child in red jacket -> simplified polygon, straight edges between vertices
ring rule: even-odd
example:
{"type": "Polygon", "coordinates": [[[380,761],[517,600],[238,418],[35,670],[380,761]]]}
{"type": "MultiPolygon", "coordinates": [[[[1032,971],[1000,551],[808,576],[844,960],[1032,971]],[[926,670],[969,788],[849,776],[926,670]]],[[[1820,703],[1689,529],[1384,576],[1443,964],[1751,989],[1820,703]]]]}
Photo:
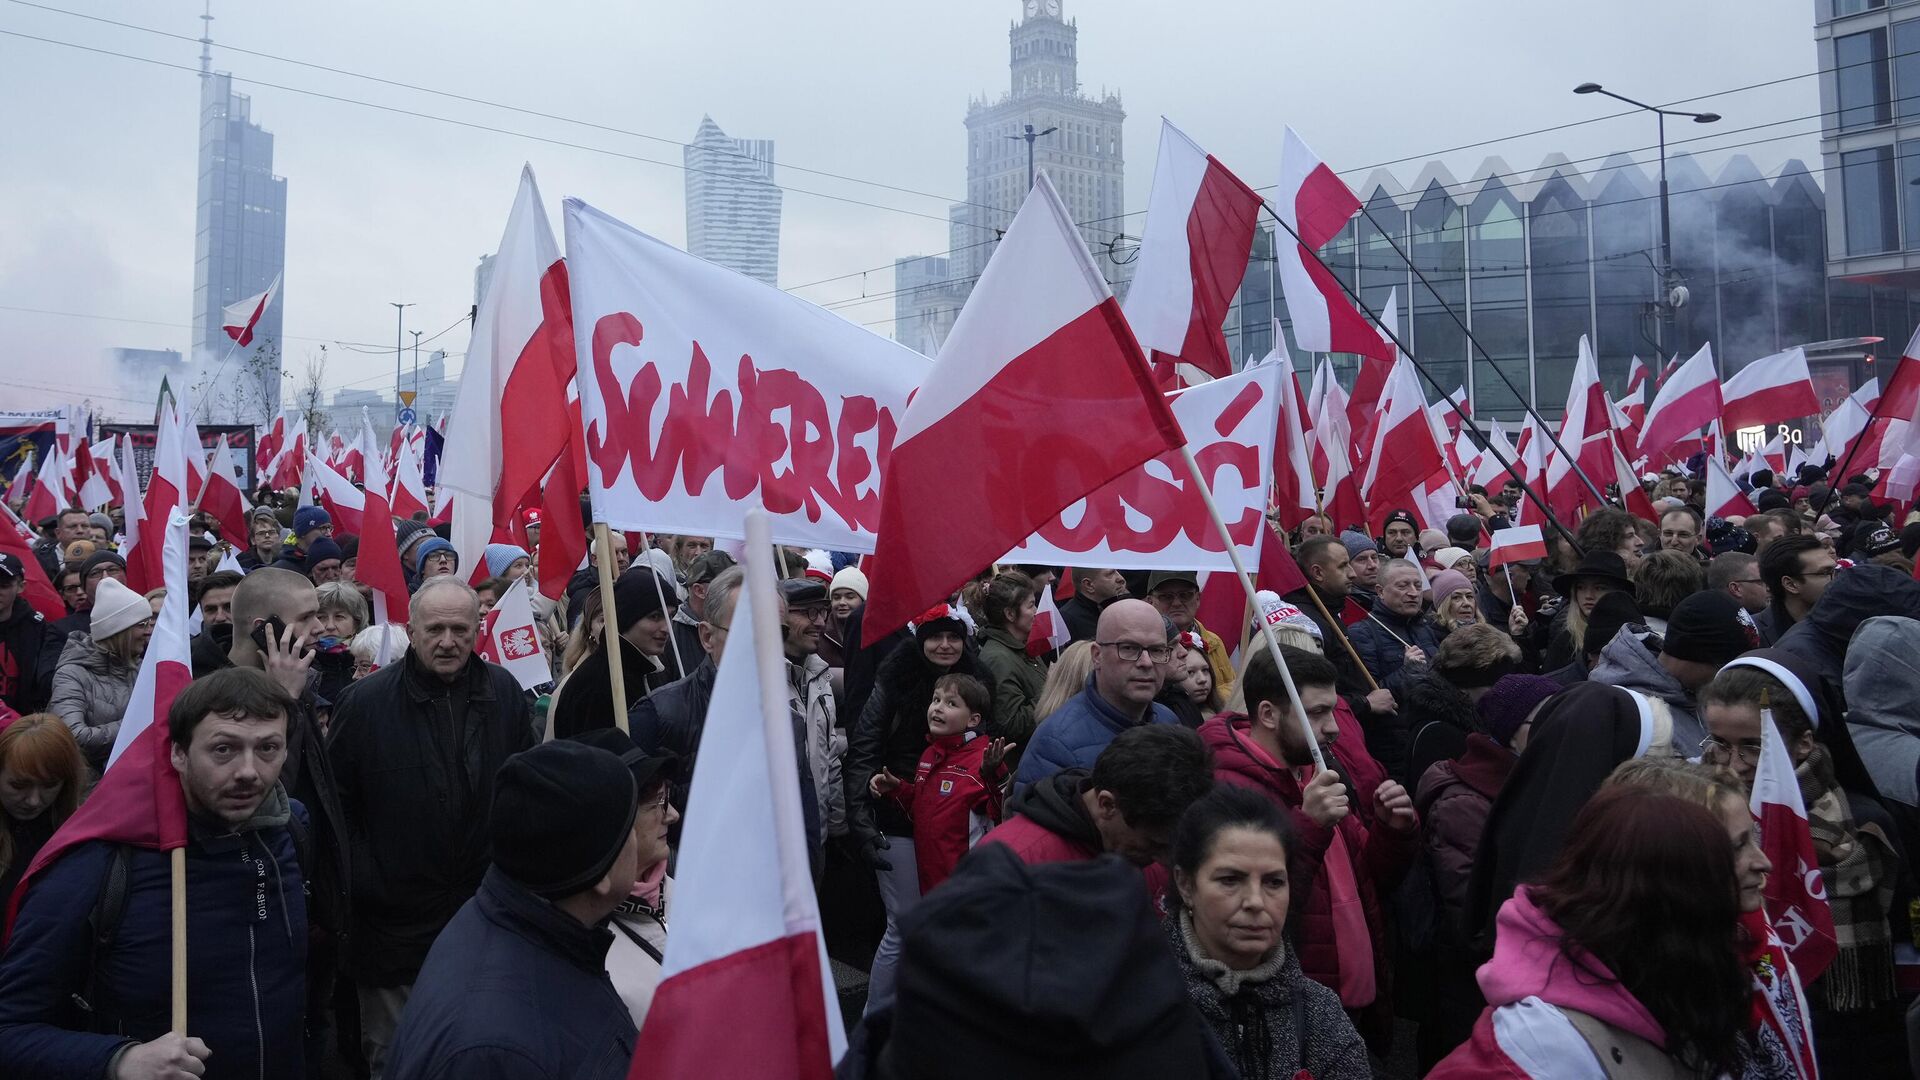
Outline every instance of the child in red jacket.
{"type": "Polygon", "coordinates": [[[870,779],[870,791],[876,798],[891,795],[912,818],[917,870],[922,897],[951,875],[960,858],[1001,818],[1006,755],[1013,745],[1002,739],[985,739],[976,731],[990,707],[990,694],[983,682],[964,674],[947,674],[936,681],[928,712],[929,746],[920,758],[913,780],[901,780],[884,768],[870,779]]]}

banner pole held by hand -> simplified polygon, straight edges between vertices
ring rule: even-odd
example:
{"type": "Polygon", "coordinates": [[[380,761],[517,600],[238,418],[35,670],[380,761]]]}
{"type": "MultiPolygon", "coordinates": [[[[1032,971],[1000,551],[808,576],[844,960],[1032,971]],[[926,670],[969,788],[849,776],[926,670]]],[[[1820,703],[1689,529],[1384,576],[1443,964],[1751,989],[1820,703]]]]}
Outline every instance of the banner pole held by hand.
{"type": "MultiPolygon", "coordinates": [[[[597,546],[596,560],[604,615],[604,628],[601,645],[607,652],[614,710],[614,725],[623,733],[628,731],[627,708],[619,627],[615,605],[613,575],[611,565],[611,542],[609,526],[604,522],[595,521],[594,526],[595,542],[597,546]]],[[[583,625],[579,632],[590,633],[591,627],[583,625]]]]}

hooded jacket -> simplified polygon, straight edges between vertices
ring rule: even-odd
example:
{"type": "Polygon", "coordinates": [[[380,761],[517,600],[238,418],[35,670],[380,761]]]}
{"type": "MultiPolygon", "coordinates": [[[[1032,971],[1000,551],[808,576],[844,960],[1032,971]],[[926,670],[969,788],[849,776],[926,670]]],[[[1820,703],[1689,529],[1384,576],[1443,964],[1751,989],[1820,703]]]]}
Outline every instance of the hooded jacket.
{"type": "Polygon", "coordinates": [[[1100,753],[1124,729],[1146,723],[1178,724],[1172,710],[1157,702],[1150,702],[1140,720],[1132,719],[1106,700],[1096,688],[1097,673],[1090,673],[1081,692],[1065,702],[1039,725],[1022,756],[1016,776],[1016,790],[1020,790],[1062,769],[1080,767],[1091,768],[1100,753]]]}
{"type": "MultiPolygon", "coordinates": [[[[873,688],[850,734],[848,750],[843,770],[849,831],[864,839],[877,834],[912,836],[912,824],[905,812],[891,800],[874,800],[869,791],[869,779],[883,767],[899,777],[911,776],[927,743],[927,711],[932,699],[933,685],[943,673],[926,660],[919,640],[908,636],[879,664],[873,688]]],[[[974,645],[969,640],[950,672],[979,677],[981,673],[974,645]]]]}
{"type": "Polygon", "coordinates": [[[1591,956],[1581,953],[1577,965],[1563,951],[1563,932],[1532,900],[1524,887],[1500,909],[1494,958],[1479,971],[1479,983],[1489,1006],[1474,1026],[1472,1038],[1428,1074],[1429,1080],[1480,1080],[1489,1076],[1546,1079],[1654,1075],[1658,1072],[1610,1071],[1646,1059],[1629,1054],[1652,1054],[1656,1062],[1665,1060],[1665,1033],[1652,1015],[1591,956]],[[1622,1051],[1603,1067],[1597,1049],[1575,1025],[1569,1011],[1596,1022],[1603,1042],[1622,1051]]]}
{"type": "Polygon", "coordinates": [[[983,775],[984,759],[990,740],[972,731],[931,738],[914,774],[891,793],[893,799],[907,809],[913,821],[918,878],[922,897],[950,876],[958,862],[999,819],[1004,762],[992,778],[983,775]]]}
{"type": "Polygon", "coordinates": [[[51,635],[49,625],[24,597],[17,597],[13,607],[0,622],[0,700],[22,715],[44,711],[50,698],[54,665],[46,662],[47,643],[51,635]]]}
{"type": "Polygon", "coordinates": [[[1038,661],[1026,655],[1025,642],[1017,641],[1009,631],[995,627],[982,630],[979,640],[979,662],[992,694],[992,732],[1023,745],[1030,739],[1035,728],[1034,707],[1044,689],[1047,671],[1038,661]]]}
{"type": "Polygon", "coordinates": [[[630,1066],[638,1031],[604,967],[614,932],[605,926],[590,927],[520,886],[496,868],[489,868],[475,895],[463,905],[433,945],[397,1029],[384,1074],[390,1080],[621,1080],[630,1066]]]}
{"type": "Polygon", "coordinates": [[[1887,615],[1920,619],[1920,582],[1890,567],[1870,564],[1840,570],[1807,617],[1776,639],[1775,647],[1801,656],[1817,670],[1824,691],[1832,693],[1845,706],[1844,662],[1855,631],[1868,619],[1887,615]]]}
{"type": "Polygon", "coordinates": [[[1410,790],[1418,785],[1433,764],[1457,758],[1465,750],[1468,736],[1482,727],[1473,701],[1441,671],[1432,670],[1408,682],[1402,711],[1409,735],[1403,771],[1397,775],[1410,790]]]}
{"type": "Polygon", "coordinates": [[[1920,621],[1899,617],[1878,617],[1861,622],[1844,660],[1844,685],[1849,705],[1846,722],[1855,745],[1882,798],[1920,810],[1920,692],[1920,621]]]}
{"type": "Polygon", "coordinates": [[[53,675],[52,694],[47,710],[61,717],[95,769],[103,769],[127,707],[137,669],[101,648],[87,632],[76,631],[69,636],[53,675]]]}
{"type": "Polygon", "coordinates": [[[1424,851],[1440,910],[1440,937],[1443,944],[1463,945],[1470,940],[1466,912],[1471,873],[1491,807],[1518,760],[1518,756],[1482,733],[1467,735],[1463,752],[1457,759],[1438,761],[1420,778],[1413,802],[1424,826],[1424,851]]]}
{"type": "MultiPolygon", "coordinates": [[[[170,1026],[170,856],[163,851],[129,848],[126,901],[116,934],[103,953],[96,956],[89,919],[98,901],[116,844],[95,840],[70,849],[30,883],[0,967],[0,1075],[41,1080],[99,1080],[120,1048],[163,1035],[170,1026]],[[95,1016],[88,1030],[75,1029],[72,997],[84,992],[90,971],[96,974],[95,1016]]],[[[212,1049],[205,1075],[216,1080],[264,1077],[299,1079],[304,1073],[303,1036],[308,933],[303,878],[288,822],[306,811],[276,783],[249,821],[236,830],[191,817],[187,847],[188,1031],[212,1049]]]]}
{"type": "Polygon", "coordinates": [[[530,711],[514,675],[473,655],[451,684],[425,670],[410,649],[402,661],[382,668],[350,687],[335,706],[328,749],[351,853],[354,977],[363,986],[395,986],[413,982],[437,934],[476,890],[491,858],[487,821],[495,774],[507,757],[534,745],[530,711]]]}
{"type": "Polygon", "coordinates": [[[1244,715],[1228,713],[1212,718],[1198,730],[1214,757],[1216,781],[1261,791],[1285,810],[1293,823],[1296,841],[1289,857],[1293,911],[1290,915],[1304,973],[1324,986],[1338,988],[1341,959],[1336,948],[1330,891],[1323,865],[1337,829],[1347,849],[1372,948],[1377,994],[1373,1003],[1360,1010],[1369,1030],[1392,1019],[1391,963],[1392,951],[1383,904],[1396,888],[1418,850],[1418,830],[1401,833],[1386,828],[1373,818],[1374,794],[1387,777],[1382,767],[1350,740],[1345,726],[1330,755],[1344,772],[1350,789],[1350,811],[1333,829],[1320,826],[1302,810],[1302,784],[1291,769],[1272,761],[1248,736],[1250,722],[1244,715]]]}
{"type": "Polygon", "coordinates": [[[1657,698],[1668,705],[1672,723],[1672,744],[1684,757],[1696,756],[1707,731],[1698,717],[1695,695],[1683,687],[1659,662],[1661,639],[1643,626],[1628,625],[1604,646],[1589,676],[1589,681],[1616,686],[1657,698]]]}
{"type": "Polygon", "coordinates": [[[1093,859],[1104,851],[1104,842],[1081,797],[1089,781],[1089,769],[1077,768],[1060,771],[1030,786],[1011,800],[1007,820],[983,836],[979,845],[998,844],[1007,846],[1023,863],[1034,864],[1093,859]]]}

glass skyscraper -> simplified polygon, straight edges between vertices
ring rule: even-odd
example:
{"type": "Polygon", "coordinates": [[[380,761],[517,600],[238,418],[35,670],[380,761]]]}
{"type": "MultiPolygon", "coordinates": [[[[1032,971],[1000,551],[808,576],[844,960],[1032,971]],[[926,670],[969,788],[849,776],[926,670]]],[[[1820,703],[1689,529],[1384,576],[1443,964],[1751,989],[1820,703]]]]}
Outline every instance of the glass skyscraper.
{"type": "MultiPolygon", "coordinates": [[[[273,136],[250,119],[250,97],[232,92],[230,75],[202,70],[192,333],[196,359],[217,364],[233,344],[222,329],[222,308],[264,291],[284,270],[286,226],[286,180],[273,174],[273,136]]],[[[281,349],[284,280],[282,289],[260,318],[250,350],[281,349]]],[[[258,380],[268,399],[263,417],[270,417],[278,410],[279,378],[258,380]]],[[[235,417],[239,420],[258,420],[262,417],[235,417]]],[[[227,373],[237,370],[238,357],[227,373]]]]}

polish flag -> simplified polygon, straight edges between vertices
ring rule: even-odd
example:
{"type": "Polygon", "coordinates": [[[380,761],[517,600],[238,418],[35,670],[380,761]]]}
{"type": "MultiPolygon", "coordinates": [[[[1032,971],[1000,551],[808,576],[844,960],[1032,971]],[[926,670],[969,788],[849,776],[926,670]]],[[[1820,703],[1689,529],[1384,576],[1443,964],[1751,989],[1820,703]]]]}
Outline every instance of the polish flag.
{"type": "Polygon", "coordinates": [[[1648,368],[1636,354],[1631,357],[1624,396],[1630,397],[1639,392],[1643,392],[1649,377],[1648,368]]]}
{"type": "Polygon", "coordinates": [[[1477,468],[1486,452],[1474,443],[1469,433],[1462,429],[1453,440],[1449,450],[1454,474],[1464,478],[1470,476],[1477,468]]]}
{"type": "Polygon", "coordinates": [[[517,527],[515,517],[522,505],[538,497],[538,487],[569,444],[568,390],[576,365],[567,274],[531,166],[525,166],[495,259],[488,289],[478,308],[467,361],[445,437],[455,453],[443,454],[435,485],[437,493],[464,495],[452,519],[454,543],[462,567],[481,567],[484,545],[517,527]]]}
{"type": "Polygon", "coordinates": [[[120,504],[123,510],[121,553],[125,555],[138,547],[143,530],[144,507],[131,437],[123,437],[118,440],[118,472],[122,479],[123,496],[120,504]]]}
{"type": "Polygon", "coordinates": [[[1518,471],[1517,475],[1524,485],[1538,489],[1544,483],[1546,476],[1546,454],[1548,441],[1540,431],[1538,423],[1530,413],[1524,422],[1516,447],[1515,461],[1518,471]]]}
{"type": "Polygon", "coordinates": [[[267,307],[271,302],[280,284],[280,275],[276,276],[266,291],[223,308],[223,330],[242,348],[249,346],[252,342],[256,325],[267,307]]]}
{"type": "MultiPolygon", "coordinates": [[[[1381,411],[1381,401],[1397,350],[1382,336],[1382,346],[1389,358],[1382,360],[1360,357],[1353,388],[1347,404],[1348,423],[1358,448],[1372,445],[1374,429],[1381,411]]],[[[1388,298],[1381,309],[1380,326],[1397,326],[1397,290],[1390,290],[1388,298]]]]}
{"type": "MultiPolygon", "coordinates": [[[[1916,483],[1920,483],[1920,458],[1907,453],[1901,457],[1894,467],[1883,472],[1872,493],[1878,501],[1889,502],[1905,508],[1915,500],[1916,483]]],[[[1916,569],[1916,577],[1920,577],[1920,568],[1916,569]]]]}
{"type": "Polygon", "coordinates": [[[61,511],[74,505],[74,500],[77,496],[65,456],[57,447],[49,445],[44,455],[23,512],[27,520],[36,522],[56,515],[61,511]]]}
{"type": "Polygon", "coordinates": [[[79,504],[84,507],[95,508],[116,503],[119,499],[117,478],[113,475],[115,466],[114,449],[111,441],[100,443],[91,443],[83,440],[76,454],[76,460],[84,462],[86,475],[79,488],[79,504]]]}
{"type": "Polygon", "coordinates": [[[1394,354],[1367,320],[1347,299],[1337,278],[1319,262],[1315,252],[1333,239],[1360,208],[1359,198],[1287,127],[1284,134],[1279,182],[1272,203],[1274,212],[1292,236],[1277,238],[1274,255],[1298,346],[1310,352],[1359,354],[1391,365],[1394,354]]]}
{"type": "Polygon", "coordinates": [[[1129,470],[1185,441],[1118,307],[1051,182],[1042,174],[1004,235],[923,383],[903,413],[880,495],[881,505],[871,592],[863,628],[868,645],[946,597],[981,567],[992,564],[1069,505],[1129,470]],[[967,470],[953,470],[955,459],[973,463],[967,470]],[[954,504],[970,507],[968,514],[952,514],[954,504]]]}
{"type": "MultiPolygon", "coordinates": [[[[1809,460],[1816,464],[1822,464],[1830,457],[1838,459],[1847,455],[1850,445],[1868,428],[1872,415],[1873,402],[1877,402],[1879,396],[1878,379],[1868,379],[1861,387],[1837,404],[1821,422],[1822,438],[1807,455],[1809,460]]],[[[1872,448],[1872,455],[1862,455],[1862,460],[1878,461],[1878,445],[1876,441],[1872,448]]]]}
{"type": "Polygon", "coordinates": [[[188,449],[185,443],[185,421],[176,408],[164,410],[157,426],[155,448],[141,516],[144,522],[154,527],[135,541],[130,535],[129,544],[123,551],[126,561],[126,584],[136,592],[143,593],[167,585],[163,546],[171,534],[170,525],[172,515],[187,508],[188,449]]]}
{"type": "Polygon", "coordinates": [[[24,502],[22,496],[30,494],[33,480],[32,459],[23,459],[6,488],[6,502],[24,502]]]}
{"type": "Polygon", "coordinates": [[[1811,983],[1825,971],[1838,953],[1834,923],[1811,837],[1806,810],[1790,754],[1772,718],[1771,708],[1762,708],[1762,747],[1750,797],[1750,810],[1758,826],[1763,848],[1774,869],[1765,882],[1765,909],[1804,982],[1811,983]]]}
{"type": "Polygon", "coordinates": [[[1783,434],[1777,433],[1759,451],[1757,457],[1759,462],[1777,475],[1784,474],[1788,459],[1783,434]]]}
{"type": "Polygon", "coordinates": [[[523,575],[512,584],[483,618],[476,650],[487,661],[506,668],[526,691],[554,680],[545,653],[530,600],[527,576],[523,575]]]}
{"type": "Polygon", "coordinates": [[[1346,417],[1347,396],[1339,385],[1329,359],[1323,359],[1316,368],[1307,400],[1310,433],[1314,436],[1312,469],[1316,475],[1326,476],[1330,465],[1329,446],[1345,448],[1347,456],[1351,457],[1351,430],[1346,417]]]}
{"type": "Polygon", "coordinates": [[[415,514],[428,512],[430,508],[424,483],[421,450],[422,439],[417,431],[402,440],[396,461],[390,497],[392,510],[395,516],[404,519],[412,518],[415,514]]]}
{"type": "Polygon", "coordinates": [[[1682,363],[1676,352],[1663,367],[1659,381],[1662,384],[1676,372],[1682,363]]]}
{"type": "Polygon", "coordinates": [[[1657,460],[1678,442],[1705,427],[1723,414],[1722,391],[1709,343],[1704,345],[1669,378],[1665,379],[1647,412],[1638,443],[1638,451],[1652,461],[1657,460]]]}
{"type": "Polygon", "coordinates": [[[1705,499],[1706,514],[1710,517],[1751,516],[1758,512],[1751,500],[1730,474],[1722,458],[1717,454],[1708,454],[1706,460],[1706,475],[1707,487],[1705,499]]]}
{"type": "Polygon", "coordinates": [[[1215,380],[1231,374],[1233,365],[1222,327],[1245,273],[1262,202],[1259,195],[1163,117],[1158,154],[1140,251],[1124,311],[1139,343],[1148,352],[1156,370],[1174,371],[1187,382],[1196,381],[1179,370],[1184,366],[1215,380]]]}
{"type": "Polygon", "coordinates": [[[1288,529],[1296,528],[1315,512],[1316,485],[1314,479],[1306,403],[1276,326],[1275,349],[1263,363],[1278,363],[1288,367],[1283,384],[1279,428],[1276,434],[1274,461],[1275,477],[1273,504],[1281,525],[1288,529]]]}
{"type": "Polygon", "coordinates": [[[246,518],[250,505],[239,483],[237,465],[233,459],[227,435],[222,434],[217,445],[207,481],[201,492],[198,508],[213,517],[223,538],[238,548],[246,548],[250,542],[246,518]]]}
{"type": "Polygon", "coordinates": [[[1466,388],[1462,384],[1434,406],[1450,438],[1457,436],[1463,427],[1463,418],[1472,416],[1466,388]]]}
{"type": "MultiPolygon", "coordinates": [[[[747,518],[747,580],[731,622],[752,632],[745,642],[738,632],[722,658],[691,783],[675,877],[677,917],[662,960],[659,984],[637,1039],[628,1080],[677,1080],[750,1076],[776,1080],[830,1080],[846,1046],[810,872],[785,674],[769,534],[762,511],[752,510],[747,518]]],[[[1135,362],[1144,392],[1151,392],[1143,358],[1135,362]]],[[[1000,248],[1021,236],[1018,216],[1000,248]]],[[[993,285],[991,265],[980,286],[993,285]]],[[[1123,328],[1117,309],[1109,317],[1123,328]]]]}
{"type": "Polygon", "coordinates": [[[1487,443],[1474,467],[1467,476],[1468,483],[1492,491],[1503,485],[1508,472],[1508,464],[1517,460],[1515,449],[1497,418],[1489,421],[1482,429],[1487,439],[1487,443]]]}
{"type": "Polygon", "coordinates": [[[36,538],[32,529],[15,514],[5,501],[0,501],[0,554],[10,554],[19,559],[26,576],[24,594],[31,607],[48,621],[65,618],[68,613],[59,593],[47,576],[31,546],[36,538]]]}
{"type": "Polygon", "coordinates": [[[288,424],[286,414],[283,412],[275,416],[268,431],[258,439],[255,449],[255,461],[262,466],[269,464],[276,456],[284,443],[288,424]]]}
{"type": "Polygon", "coordinates": [[[333,518],[336,531],[359,536],[359,551],[354,578],[373,589],[373,616],[376,624],[406,624],[409,594],[399,559],[393,517],[381,492],[385,489],[385,476],[375,473],[363,490],[325,463],[313,459],[310,470],[320,491],[320,502],[333,518]]]}
{"type": "Polygon", "coordinates": [[[1067,646],[1071,639],[1053,594],[1055,590],[1042,590],[1037,598],[1037,611],[1024,648],[1028,656],[1038,657],[1067,646]]]}
{"type": "Polygon", "coordinates": [[[1852,470],[1863,470],[1873,464],[1884,470],[1893,467],[1904,454],[1920,449],[1920,438],[1915,438],[1916,422],[1920,422],[1920,329],[1917,329],[1895,366],[1878,405],[1879,419],[1871,426],[1868,439],[1878,441],[1878,458],[1862,460],[1848,467],[1852,470]]]}
{"type": "Polygon", "coordinates": [[[300,486],[302,482],[302,470],[307,457],[307,433],[302,425],[294,429],[293,433],[270,463],[267,470],[267,484],[277,490],[300,486]]]}
{"type": "Polygon", "coordinates": [[[1721,417],[1725,430],[1732,431],[1777,423],[1818,414],[1819,398],[1812,383],[1804,349],[1796,347],[1753,361],[1727,379],[1722,392],[1724,407],[1721,417]]]}
{"type": "Polygon", "coordinates": [[[1414,504],[1416,490],[1443,465],[1443,457],[1411,361],[1402,355],[1392,370],[1380,421],[1377,426],[1361,492],[1363,500],[1370,512],[1368,522],[1378,530],[1392,510],[1414,504]]]}
{"type": "Polygon", "coordinates": [[[208,473],[207,452],[190,411],[182,409],[180,413],[180,421],[183,426],[183,445],[187,470],[186,496],[190,505],[197,503],[208,473]]]}
{"type": "Polygon", "coordinates": [[[1646,388],[1643,383],[1618,399],[1612,399],[1612,403],[1619,416],[1624,418],[1624,425],[1616,427],[1616,431],[1628,434],[1636,449],[1641,439],[1641,434],[1644,428],[1647,411],[1646,388]]]}
{"type": "Polygon", "coordinates": [[[1611,425],[1605,393],[1598,376],[1597,365],[1586,336],[1582,334],[1559,439],[1565,453],[1556,452],[1547,465],[1547,500],[1558,514],[1570,519],[1579,507],[1593,504],[1593,496],[1581,478],[1581,473],[1598,487],[1614,470],[1611,425]]]}
{"type": "Polygon", "coordinates": [[[176,460],[165,462],[157,456],[153,489],[171,489],[170,501],[150,504],[151,521],[166,523],[151,530],[148,543],[165,549],[153,562],[163,569],[155,588],[163,583],[167,592],[130,694],[106,770],[82,804],[58,829],[30,862],[13,893],[6,915],[6,937],[10,935],[30,882],[64,854],[83,843],[103,841],[163,851],[184,847],[188,837],[188,818],[180,780],[173,767],[166,718],[175,698],[192,679],[188,626],[189,590],[187,577],[189,519],[181,490],[171,488],[176,478],[184,484],[184,461],[177,440],[177,425],[162,424],[156,447],[157,454],[171,453],[176,460]],[[170,429],[176,437],[168,447],[170,429]]]}
{"type": "Polygon", "coordinates": [[[1534,524],[1492,531],[1490,535],[1488,555],[1488,569],[1497,569],[1506,564],[1542,560],[1548,555],[1548,548],[1540,525],[1534,524]]]}
{"type": "Polygon", "coordinates": [[[551,599],[560,599],[572,575],[585,564],[588,550],[586,531],[579,500],[586,492],[587,471],[579,402],[577,397],[569,402],[568,442],[541,487],[540,520],[542,526],[539,544],[539,592],[551,599]]]}

